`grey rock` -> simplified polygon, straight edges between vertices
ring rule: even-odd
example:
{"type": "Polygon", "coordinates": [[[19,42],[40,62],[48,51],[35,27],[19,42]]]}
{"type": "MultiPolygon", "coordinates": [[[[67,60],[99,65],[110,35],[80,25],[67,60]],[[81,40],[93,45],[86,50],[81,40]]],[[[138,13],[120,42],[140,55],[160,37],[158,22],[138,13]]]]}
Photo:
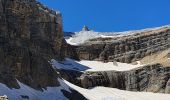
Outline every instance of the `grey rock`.
{"type": "Polygon", "coordinates": [[[166,85],[165,92],[166,93],[170,94],[170,79],[169,79],[166,85]]]}
{"type": "Polygon", "coordinates": [[[141,59],[146,56],[151,55],[157,52],[168,49],[170,46],[170,26],[166,27],[160,28],[154,31],[147,31],[139,33],[134,33],[136,34],[121,37],[109,38],[100,38],[92,39],[85,43],[80,45],[76,48],[77,54],[79,58],[79,59],[92,60],[108,61],[112,61],[115,60],[119,62],[130,63],[141,59]]]}
{"type": "Polygon", "coordinates": [[[19,88],[16,79],[23,83],[24,83],[34,88],[38,89],[45,88],[48,86],[58,86],[59,84],[55,77],[59,77],[55,71],[48,62],[48,61],[53,58],[60,60],[64,59],[64,50],[62,46],[65,41],[63,41],[62,26],[61,14],[54,14],[48,9],[38,3],[34,0],[0,0],[0,53],[1,57],[0,68],[0,82],[5,84],[9,87],[14,88],[19,88]]]}
{"type": "MultiPolygon", "coordinates": [[[[90,88],[98,86],[102,86],[116,88],[124,90],[135,91],[140,91],[162,93],[169,93],[169,81],[168,81],[170,78],[170,67],[163,67],[163,66],[159,64],[155,64],[153,65],[149,65],[139,68],[128,71],[118,72],[120,71],[103,71],[93,72],[89,72],[81,73],[68,71],[70,72],[70,76],[73,72],[75,77],[69,76],[71,77],[67,78],[68,81],[73,80],[75,81],[70,81],[74,84],[80,86],[84,88],[90,88]],[[74,74],[78,73],[77,74],[77,75],[74,74]]],[[[66,70],[65,73],[67,73],[66,70]]],[[[62,77],[65,78],[65,76],[62,77]]]]}

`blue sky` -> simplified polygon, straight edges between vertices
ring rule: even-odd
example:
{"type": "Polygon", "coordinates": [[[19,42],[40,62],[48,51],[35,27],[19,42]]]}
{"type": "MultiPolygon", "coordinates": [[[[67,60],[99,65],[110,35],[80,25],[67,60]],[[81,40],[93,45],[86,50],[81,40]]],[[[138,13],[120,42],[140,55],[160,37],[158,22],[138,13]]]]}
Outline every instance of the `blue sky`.
{"type": "Polygon", "coordinates": [[[38,0],[40,1],[47,6],[49,6],[49,8],[53,8],[54,10],[58,10],[62,13],[64,26],[64,31],[80,31],[83,26],[86,25],[91,29],[97,31],[103,31],[101,32],[108,31],[121,31],[134,30],[147,28],[161,26],[165,25],[170,24],[170,0],[38,0]]]}

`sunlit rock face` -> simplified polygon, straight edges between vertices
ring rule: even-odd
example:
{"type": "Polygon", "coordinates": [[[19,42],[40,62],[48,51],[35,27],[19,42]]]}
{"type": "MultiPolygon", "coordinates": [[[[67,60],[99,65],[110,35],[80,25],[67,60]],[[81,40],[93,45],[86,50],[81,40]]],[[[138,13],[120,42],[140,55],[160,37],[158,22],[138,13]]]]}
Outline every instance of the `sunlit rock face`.
{"type": "Polygon", "coordinates": [[[121,36],[114,35],[110,37],[105,36],[100,36],[103,33],[97,32],[89,31],[82,33],[87,35],[89,40],[86,40],[81,43],[76,42],[82,39],[76,38],[81,36],[82,32],[77,33],[70,38],[70,39],[74,41],[68,41],[68,43],[75,43],[76,46],[71,46],[75,44],[70,45],[73,49],[74,53],[69,51],[68,53],[70,57],[82,60],[89,60],[94,61],[94,60],[103,62],[107,63],[108,62],[119,62],[137,64],[136,60],[145,66],[134,70],[124,71],[98,71],[82,72],[67,70],[61,70],[62,77],[71,82],[79,86],[86,88],[90,88],[98,86],[102,86],[116,88],[125,90],[136,91],[141,91],[165,93],[169,93],[170,89],[169,87],[170,71],[170,62],[169,64],[170,55],[169,51],[170,45],[170,26],[166,26],[158,28],[152,30],[148,30],[142,31],[132,32],[132,34],[120,35],[121,36]],[[90,36],[93,36],[94,34],[99,35],[97,38],[93,37],[89,39],[90,36]]]}
{"type": "Polygon", "coordinates": [[[90,88],[98,86],[102,86],[107,87],[117,88],[122,90],[135,91],[141,91],[159,93],[165,93],[169,94],[170,88],[169,80],[170,78],[170,67],[163,67],[163,66],[159,64],[155,64],[153,65],[149,65],[135,69],[128,71],[91,71],[82,73],[77,71],[66,70],[62,70],[61,73],[62,77],[71,82],[81,87],[86,88],[90,88]]]}
{"type": "Polygon", "coordinates": [[[103,38],[97,38],[87,41],[83,44],[80,44],[77,49],[77,53],[80,59],[92,60],[109,61],[115,61],[129,63],[139,60],[144,57],[169,48],[170,46],[170,26],[168,26],[166,27],[160,28],[155,30],[140,32],[133,33],[132,35],[128,35],[119,37],[103,38]]]}
{"type": "Polygon", "coordinates": [[[0,66],[0,82],[8,85],[8,87],[13,87],[17,88],[18,87],[17,83],[15,79],[16,79],[32,87],[36,88],[40,88],[48,86],[57,86],[58,84],[57,79],[56,81],[56,76],[58,76],[51,66],[48,62],[50,59],[55,58],[61,61],[64,57],[64,52],[65,52],[63,47],[65,43],[62,32],[62,21],[61,14],[51,10],[39,3],[34,0],[0,0],[0,61],[1,59],[0,66]]]}

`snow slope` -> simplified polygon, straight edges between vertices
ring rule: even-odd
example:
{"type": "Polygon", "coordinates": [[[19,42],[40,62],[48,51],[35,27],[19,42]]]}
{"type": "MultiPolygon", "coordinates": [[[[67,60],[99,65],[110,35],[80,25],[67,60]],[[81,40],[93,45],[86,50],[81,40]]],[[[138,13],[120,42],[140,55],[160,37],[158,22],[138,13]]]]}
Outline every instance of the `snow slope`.
{"type": "MultiPolygon", "coordinates": [[[[90,89],[85,89],[77,86],[65,80],[63,80],[65,84],[66,84],[73,89],[74,89],[80,93],[85,97],[90,100],[170,100],[170,94],[151,93],[149,92],[134,92],[122,90],[117,89],[113,88],[103,87],[97,87],[90,89]]],[[[137,65],[132,65],[124,63],[114,62],[114,65],[113,62],[104,63],[96,61],[86,61],[88,60],[77,61],[70,59],[67,58],[65,61],[60,61],[51,60],[51,62],[54,68],[61,69],[67,69],[81,71],[99,71],[114,70],[123,71],[130,70],[136,68],[141,67],[140,63],[139,61],[137,65]]]]}
{"type": "Polygon", "coordinates": [[[143,92],[133,92],[116,89],[112,88],[102,87],[96,87],[92,89],[85,89],[72,84],[67,81],[60,79],[57,80],[60,82],[61,86],[57,87],[48,87],[46,91],[45,88],[43,92],[31,88],[19,82],[18,82],[21,87],[20,89],[10,89],[3,84],[0,84],[0,94],[1,96],[6,95],[8,96],[9,100],[69,100],[62,94],[61,90],[63,89],[68,91],[69,92],[70,92],[69,88],[75,89],[76,90],[86,97],[87,99],[92,100],[170,100],[170,95],[168,94],[149,93],[143,92]],[[21,97],[21,96],[25,96],[25,99],[21,97]],[[29,99],[27,98],[28,96],[29,98],[29,99]]]}
{"type": "Polygon", "coordinates": [[[81,71],[108,71],[112,70],[121,71],[125,71],[140,67],[141,67],[143,66],[138,63],[137,65],[133,65],[125,63],[115,62],[114,63],[112,62],[105,63],[98,61],[92,61],[84,60],[78,61],[70,59],[67,58],[65,61],[57,61],[53,59],[52,61],[51,59],[51,62],[54,68],[57,69],[55,68],[60,69],[67,69],[81,71]]]}
{"type": "Polygon", "coordinates": [[[92,89],[87,89],[81,88],[70,83],[66,81],[64,81],[65,83],[71,87],[79,92],[87,98],[87,99],[92,100],[170,100],[170,94],[163,94],[155,93],[139,92],[133,92],[121,90],[113,88],[101,87],[96,87],[92,89]]]}
{"type": "Polygon", "coordinates": [[[61,86],[57,87],[47,87],[46,91],[44,88],[43,92],[41,91],[39,91],[29,87],[26,85],[22,83],[18,82],[21,88],[19,89],[11,89],[6,86],[7,85],[1,84],[0,85],[0,96],[7,95],[9,99],[10,100],[67,100],[67,99],[63,94],[61,91],[61,90],[65,90],[69,92],[72,92],[69,90],[69,86],[64,83],[61,79],[58,79],[58,82],[59,80],[61,86]],[[26,97],[24,98],[20,97],[22,96],[26,97]],[[28,96],[29,98],[29,99],[27,98],[28,96]]]}
{"type": "Polygon", "coordinates": [[[118,37],[130,35],[134,35],[132,34],[143,32],[156,30],[162,28],[169,27],[169,25],[166,25],[166,26],[151,28],[144,29],[140,30],[127,31],[123,32],[101,32],[89,31],[85,31],[75,32],[75,34],[74,34],[70,37],[65,38],[67,42],[68,43],[72,45],[78,45],[83,43],[90,39],[99,38],[99,37],[104,38],[109,38],[118,37]]]}

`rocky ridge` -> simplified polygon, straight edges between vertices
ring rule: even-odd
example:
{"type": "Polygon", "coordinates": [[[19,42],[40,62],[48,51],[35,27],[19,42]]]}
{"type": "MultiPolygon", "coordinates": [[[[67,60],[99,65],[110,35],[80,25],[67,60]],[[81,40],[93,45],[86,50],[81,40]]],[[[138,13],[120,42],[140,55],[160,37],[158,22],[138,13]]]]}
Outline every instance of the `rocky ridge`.
{"type": "Polygon", "coordinates": [[[112,71],[94,72],[88,72],[84,74],[80,77],[81,81],[81,85],[86,88],[98,86],[104,86],[121,89],[123,90],[136,91],[157,92],[164,93],[170,93],[169,87],[170,71],[170,67],[168,67],[166,68],[159,64],[155,64],[153,65],[149,65],[145,66],[142,68],[135,69],[130,71],[120,72],[116,71],[112,71]]]}
{"type": "MultiPolygon", "coordinates": [[[[9,88],[14,89],[18,89],[18,92],[21,88],[19,82],[20,82],[34,89],[42,92],[49,87],[60,87],[61,85],[58,79],[62,77],[59,75],[58,71],[54,70],[49,62],[51,59],[64,60],[65,57],[66,47],[67,44],[63,37],[62,22],[62,18],[61,13],[54,11],[43,5],[39,2],[35,0],[0,0],[0,61],[1,59],[0,66],[0,83],[5,84],[9,88]]],[[[86,99],[81,94],[74,90],[70,88],[71,93],[67,90],[62,89],[61,91],[64,95],[63,94],[63,98],[67,98],[72,99],[79,98],[83,100],[86,99]]],[[[29,99],[28,95],[22,95],[18,98],[25,98],[29,99]]],[[[33,98],[37,98],[34,94],[33,98]]],[[[13,91],[7,91],[10,93],[13,91]]],[[[10,97],[13,99],[16,97],[10,97]]],[[[5,95],[10,95],[9,93],[5,95]]],[[[0,91],[3,93],[3,90],[0,91]]],[[[58,94],[59,96],[62,94],[58,94]]]]}
{"type": "MultiPolygon", "coordinates": [[[[48,61],[52,59],[62,60],[66,57],[77,59],[99,60],[102,61],[117,61],[130,63],[134,61],[138,60],[146,56],[165,49],[169,48],[169,33],[170,31],[168,27],[154,31],[143,33],[142,35],[138,33],[132,36],[127,36],[119,38],[110,38],[104,39],[100,38],[91,40],[87,43],[82,45],[77,46],[73,46],[66,43],[63,37],[62,23],[62,19],[61,14],[49,9],[38,2],[34,0],[0,0],[0,58],[0,82],[6,85],[10,88],[20,88],[18,84],[17,80],[35,89],[39,89],[40,90],[49,86],[60,86],[57,77],[62,77],[72,82],[73,83],[86,88],[98,86],[105,86],[134,91],[149,91],[154,92],[169,93],[170,86],[169,67],[166,67],[159,64],[149,65],[139,69],[135,69],[131,71],[119,72],[115,71],[101,72],[89,72],[85,73],[68,70],[60,70],[60,74],[58,74],[58,70],[54,70],[48,61]],[[161,81],[154,81],[159,79],[161,81]]],[[[67,91],[63,90],[64,95],[70,99],[74,99],[79,96],[81,99],[85,99],[82,95],[73,90],[71,94],[67,91]]]]}
{"type": "Polygon", "coordinates": [[[161,28],[154,30],[141,32],[130,35],[118,37],[106,38],[98,38],[92,39],[80,45],[76,48],[77,54],[80,59],[92,60],[109,61],[116,61],[120,62],[129,63],[140,60],[141,59],[146,56],[151,55],[159,51],[167,49],[170,47],[170,27],[168,26],[166,27],[161,28]]]}
{"type": "Polygon", "coordinates": [[[51,66],[48,62],[50,59],[55,58],[62,59],[63,57],[61,50],[63,38],[62,31],[61,14],[54,14],[50,12],[37,2],[34,0],[1,0],[0,3],[0,40],[0,54],[1,58],[0,67],[0,82],[6,84],[10,87],[18,87],[17,83],[15,79],[16,79],[32,87],[37,88],[42,88],[48,86],[53,86],[59,84],[56,80],[56,76],[58,76],[54,70],[49,66],[51,66]]]}

